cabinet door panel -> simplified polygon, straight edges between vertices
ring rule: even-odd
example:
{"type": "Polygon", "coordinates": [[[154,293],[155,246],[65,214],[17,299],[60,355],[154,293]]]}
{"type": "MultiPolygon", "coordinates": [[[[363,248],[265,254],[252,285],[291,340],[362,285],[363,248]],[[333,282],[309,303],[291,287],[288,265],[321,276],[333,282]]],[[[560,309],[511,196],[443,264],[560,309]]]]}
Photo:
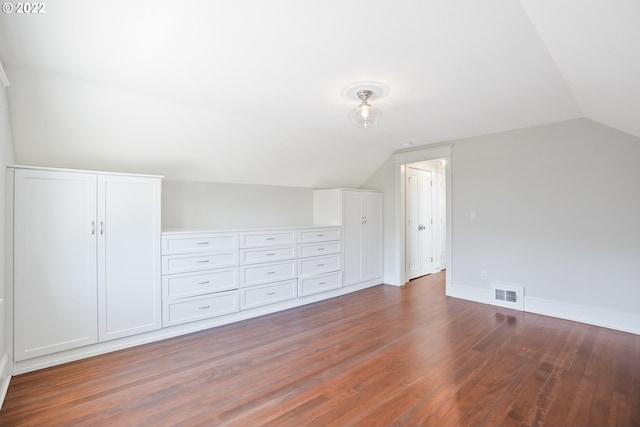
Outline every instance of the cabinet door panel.
{"type": "Polygon", "coordinates": [[[95,343],[97,339],[96,230],[96,174],[29,170],[17,169],[15,173],[14,246],[15,360],[17,361],[95,343]]]}
{"type": "Polygon", "coordinates": [[[160,182],[158,178],[100,175],[98,179],[98,202],[99,224],[98,228],[99,272],[98,278],[99,290],[99,336],[101,341],[127,336],[160,328],[161,324],[160,239],[161,235],[160,222],[160,182]]]}
{"type": "Polygon", "coordinates": [[[345,286],[362,281],[363,277],[363,259],[362,248],[363,242],[364,216],[362,204],[362,193],[354,191],[344,191],[342,205],[343,213],[343,257],[344,261],[343,268],[343,283],[345,286]]]}
{"type": "Polygon", "coordinates": [[[383,207],[382,198],[382,194],[376,193],[367,193],[364,198],[365,218],[365,236],[364,240],[365,248],[365,279],[371,279],[383,275],[383,235],[382,212],[383,207]]]}

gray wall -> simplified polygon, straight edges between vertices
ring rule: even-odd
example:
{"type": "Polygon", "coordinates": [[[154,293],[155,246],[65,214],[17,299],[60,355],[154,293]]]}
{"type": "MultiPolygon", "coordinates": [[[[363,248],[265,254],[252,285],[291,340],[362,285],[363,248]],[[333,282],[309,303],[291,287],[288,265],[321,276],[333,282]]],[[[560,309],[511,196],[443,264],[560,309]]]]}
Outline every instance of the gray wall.
{"type": "Polygon", "coordinates": [[[302,188],[234,184],[191,182],[164,180],[162,191],[162,229],[217,229],[245,227],[295,226],[312,224],[312,189],[302,188]]]}
{"type": "Polygon", "coordinates": [[[468,139],[455,142],[452,151],[453,227],[453,279],[455,284],[487,288],[492,281],[522,284],[528,296],[637,315],[640,298],[640,197],[640,139],[590,121],[583,119],[468,139]],[[468,218],[471,210],[477,210],[478,219],[473,221],[468,218]],[[487,270],[487,280],[480,280],[480,270],[487,270]]]}

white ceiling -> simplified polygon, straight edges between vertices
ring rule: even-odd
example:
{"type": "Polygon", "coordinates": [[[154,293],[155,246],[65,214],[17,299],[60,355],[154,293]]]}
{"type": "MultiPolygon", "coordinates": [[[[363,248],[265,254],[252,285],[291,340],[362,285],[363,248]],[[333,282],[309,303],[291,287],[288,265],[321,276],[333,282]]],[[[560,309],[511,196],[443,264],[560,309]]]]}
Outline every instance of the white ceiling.
{"type": "Polygon", "coordinates": [[[581,117],[586,117],[640,137],[640,3],[636,0],[375,0],[273,1],[249,0],[206,1],[47,0],[44,15],[1,14],[0,19],[0,58],[11,82],[9,93],[17,160],[22,163],[164,174],[169,179],[315,187],[360,185],[395,151],[409,142],[419,145],[581,117]],[[391,94],[373,104],[384,112],[377,128],[363,130],[350,125],[346,113],[357,105],[342,98],[341,89],[350,84],[370,80],[388,84],[391,94]]]}

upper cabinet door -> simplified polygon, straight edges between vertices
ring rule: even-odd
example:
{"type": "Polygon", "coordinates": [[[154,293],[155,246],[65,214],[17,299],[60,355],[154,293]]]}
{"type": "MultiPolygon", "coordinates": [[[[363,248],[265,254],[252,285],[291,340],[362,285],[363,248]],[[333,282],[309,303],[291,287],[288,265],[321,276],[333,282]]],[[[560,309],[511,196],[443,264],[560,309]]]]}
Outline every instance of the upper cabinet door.
{"type": "Polygon", "coordinates": [[[160,260],[161,236],[160,213],[161,182],[160,178],[108,175],[98,175],[98,277],[99,339],[103,341],[122,337],[161,328],[161,271],[160,260]]]}
{"type": "Polygon", "coordinates": [[[97,342],[96,247],[96,174],[19,169],[14,171],[14,290],[15,339],[14,357],[18,361],[97,342]]]}

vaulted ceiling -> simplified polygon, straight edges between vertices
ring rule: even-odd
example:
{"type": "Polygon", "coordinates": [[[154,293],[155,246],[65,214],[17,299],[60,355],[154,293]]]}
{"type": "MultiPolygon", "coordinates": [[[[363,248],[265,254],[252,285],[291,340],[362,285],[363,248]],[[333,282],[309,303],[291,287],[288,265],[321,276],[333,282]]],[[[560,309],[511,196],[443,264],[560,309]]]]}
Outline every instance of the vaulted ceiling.
{"type": "Polygon", "coordinates": [[[585,117],[640,137],[640,3],[636,0],[312,0],[185,0],[113,0],[109,1],[57,0],[45,2],[45,14],[3,13],[0,17],[0,59],[10,80],[9,97],[17,159],[19,163],[162,174],[170,179],[316,187],[361,185],[394,151],[412,144],[416,146],[528,126],[585,117]],[[372,103],[384,112],[377,127],[365,130],[351,126],[346,113],[357,105],[340,95],[344,87],[360,81],[380,81],[390,88],[389,96],[372,103]]]}

